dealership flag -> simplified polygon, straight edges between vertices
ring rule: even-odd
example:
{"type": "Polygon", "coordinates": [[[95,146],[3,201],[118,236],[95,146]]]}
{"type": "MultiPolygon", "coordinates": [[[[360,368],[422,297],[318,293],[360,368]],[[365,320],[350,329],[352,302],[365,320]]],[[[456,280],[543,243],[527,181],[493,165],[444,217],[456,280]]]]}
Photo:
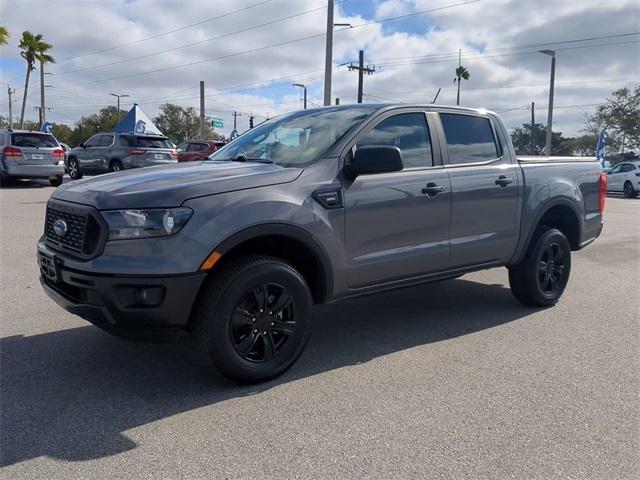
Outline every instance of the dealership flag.
{"type": "Polygon", "coordinates": [[[125,117],[113,130],[114,132],[121,133],[149,134],[154,135],[162,135],[162,133],[153,123],[140,108],[136,103],[134,105],[125,117]]]}
{"type": "Polygon", "coordinates": [[[605,144],[608,137],[607,133],[605,128],[600,133],[598,140],[596,152],[596,156],[602,168],[606,167],[605,166],[605,144]]]}

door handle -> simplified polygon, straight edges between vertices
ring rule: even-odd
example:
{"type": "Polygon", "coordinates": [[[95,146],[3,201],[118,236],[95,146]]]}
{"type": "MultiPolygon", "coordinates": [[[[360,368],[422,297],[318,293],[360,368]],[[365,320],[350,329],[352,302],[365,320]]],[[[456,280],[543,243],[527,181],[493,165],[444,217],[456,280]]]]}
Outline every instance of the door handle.
{"type": "Polygon", "coordinates": [[[429,197],[433,197],[440,193],[444,192],[445,188],[441,185],[437,185],[434,183],[428,183],[425,188],[422,189],[422,193],[428,196],[429,197]]]}
{"type": "Polygon", "coordinates": [[[505,187],[513,182],[513,179],[510,177],[506,177],[505,175],[501,175],[495,180],[495,184],[501,187],[505,187]]]}

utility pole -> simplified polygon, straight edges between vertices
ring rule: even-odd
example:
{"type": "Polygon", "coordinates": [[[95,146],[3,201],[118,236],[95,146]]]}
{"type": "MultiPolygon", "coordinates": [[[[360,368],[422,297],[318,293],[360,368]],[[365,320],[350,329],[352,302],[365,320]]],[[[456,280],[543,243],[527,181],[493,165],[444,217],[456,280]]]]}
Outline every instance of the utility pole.
{"type": "Polygon", "coordinates": [[[204,81],[200,81],[200,138],[203,139],[205,138],[205,109],[204,86],[204,81]]]}
{"type": "Polygon", "coordinates": [[[359,53],[359,57],[358,66],[355,66],[352,61],[348,68],[350,70],[358,70],[358,90],[357,103],[362,103],[363,93],[363,77],[365,73],[369,75],[373,74],[376,70],[376,66],[364,66],[364,51],[360,49],[359,53]]]}
{"type": "Polygon", "coordinates": [[[531,102],[531,129],[530,150],[530,154],[534,156],[535,149],[534,145],[535,145],[534,139],[535,131],[535,102],[531,102]]]}
{"type": "Polygon", "coordinates": [[[44,124],[45,120],[45,97],[44,74],[45,76],[44,68],[44,64],[42,60],[40,62],[40,95],[41,97],[39,113],[39,123],[41,128],[44,124]]]}
{"type": "Polygon", "coordinates": [[[326,49],[325,56],[325,66],[324,89],[324,106],[331,105],[332,72],[332,53],[334,18],[334,0],[328,0],[327,15],[326,49]]]}
{"type": "MultiPolygon", "coordinates": [[[[40,125],[41,128],[44,124],[45,120],[45,114],[43,110],[43,107],[40,106],[40,107],[37,106],[32,108],[34,108],[34,110],[38,111],[38,116],[41,122],[40,125]]],[[[44,110],[51,111],[51,108],[47,107],[46,106],[44,110]]]]}
{"type": "Polygon", "coordinates": [[[554,84],[555,74],[555,67],[556,59],[554,50],[541,50],[540,53],[551,56],[551,66],[550,83],[548,107],[548,115],[546,136],[545,151],[545,155],[550,156],[551,154],[552,135],[553,113],[554,84]]]}
{"type": "Polygon", "coordinates": [[[9,86],[8,85],[7,89],[9,101],[9,119],[8,117],[9,123],[9,129],[13,128],[12,107],[12,96],[16,91],[17,90],[13,89],[9,86]]]}

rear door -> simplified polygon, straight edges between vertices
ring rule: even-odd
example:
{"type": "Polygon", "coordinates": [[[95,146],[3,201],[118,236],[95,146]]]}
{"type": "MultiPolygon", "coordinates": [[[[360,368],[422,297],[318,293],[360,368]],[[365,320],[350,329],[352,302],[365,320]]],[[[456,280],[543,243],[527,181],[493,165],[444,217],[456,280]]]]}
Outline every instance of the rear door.
{"type": "Polygon", "coordinates": [[[519,212],[521,191],[519,165],[512,160],[506,145],[506,139],[500,140],[500,135],[490,116],[468,113],[457,113],[441,112],[439,115],[445,148],[445,163],[451,182],[452,207],[451,214],[451,267],[456,268],[487,263],[507,261],[515,251],[519,236],[519,212]]]}
{"type": "Polygon", "coordinates": [[[431,136],[435,115],[428,121],[425,111],[409,109],[401,112],[393,111],[386,114],[367,130],[356,142],[355,148],[370,145],[396,146],[402,151],[404,168],[399,172],[361,175],[344,187],[344,195],[346,224],[345,229],[348,283],[350,288],[358,288],[421,275],[447,269],[449,256],[450,194],[449,178],[442,164],[439,150],[432,148],[431,136]]]}
{"type": "Polygon", "coordinates": [[[29,165],[49,165],[56,164],[61,159],[53,156],[54,150],[61,148],[53,135],[45,133],[31,132],[16,132],[10,134],[11,140],[11,145],[22,150],[22,156],[15,157],[18,164],[29,165]]]}
{"type": "Polygon", "coordinates": [[[89,138],[84,144],[84,148],[80,148],[76,151],[76,155],[81,169],[89,170],[93,170],[95,168],[97,151],[100,145],[102,135],[100,133],[89,138]]]}

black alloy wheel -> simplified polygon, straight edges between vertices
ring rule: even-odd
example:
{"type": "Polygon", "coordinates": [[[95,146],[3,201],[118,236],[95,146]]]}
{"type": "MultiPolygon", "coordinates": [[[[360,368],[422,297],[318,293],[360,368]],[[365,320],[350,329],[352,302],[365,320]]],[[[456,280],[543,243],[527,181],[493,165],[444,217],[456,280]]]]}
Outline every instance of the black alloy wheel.
{"type": "Polygon", "coordinates": [[[297,327],[292,297],[284,286],[272,283],[266,283],[251,289],[236,306],[231,317],[229,330],[234,348],[240,357],[251,362],[267,362],[277,357],[287,341],[295,336],[297,327]]]}
{"type": "Polygon", "coordinates": [[[540,289],[547,295],[556,295],[559,288],[563,285],[565,268],[564,261],[564,249],[557,243],[550,243],[541,253],[538,262],[538,281],[540,289]]]}

